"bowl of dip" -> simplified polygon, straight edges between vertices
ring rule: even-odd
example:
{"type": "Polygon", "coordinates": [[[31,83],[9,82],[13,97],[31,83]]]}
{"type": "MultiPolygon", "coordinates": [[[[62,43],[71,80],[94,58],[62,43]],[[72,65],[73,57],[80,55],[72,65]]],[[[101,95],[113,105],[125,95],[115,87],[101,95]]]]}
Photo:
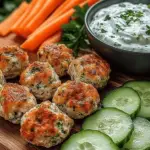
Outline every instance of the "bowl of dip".
{"type": "Polygon", "coordinates": [[[89,39],[93,47],[98,53],[102,55],[107,59],[113,64],[118,67],[127,72],[139,74],[143,74],[150,73],[150,0],[106,0],[96,4],[89,9],[85,17],[85,24],[89,39]]]}

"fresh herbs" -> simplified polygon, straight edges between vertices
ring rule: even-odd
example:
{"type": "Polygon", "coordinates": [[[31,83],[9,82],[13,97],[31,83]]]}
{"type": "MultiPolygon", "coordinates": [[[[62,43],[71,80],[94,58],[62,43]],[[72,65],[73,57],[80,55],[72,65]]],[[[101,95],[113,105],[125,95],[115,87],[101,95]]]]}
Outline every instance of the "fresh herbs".
{"type": "Polygon", "coordinates": [[[85,31],[84,18],[86,13],[88,9],[88,5],[85,5],[85,6],[81,8],[77,6],[78,7],[75,7],[76,12],[75,12],[73,16],[74,18],[70,23],[63,25],[62,30],[63,28],[63,33],[61,43],[66,44],[68,47],[73,49],[74,51],[74,56],[77,57],[78,55],[78,53],[80,49],[84,49],[89,47],[89,43],[86,32],[85,31]]]}
{"type": "Polygon", "coordinates": [[[143,12],[139,11],[127,10],[127,11],[121,14],[120,17],[125,20],[127,25],[131,24],[129,23],[133,21],[134,22],[139,21],[142,16],[143,18],[143,12]]]}
{"type": "Polygon", "coordinates": [[[150,35],[150,26],[147,25],[147,27],[146,25],[147,29],[146,34],[149,35],[150,35]]]}
{"type": "Polygon", "coordinates": [[[101,33],[106,33],[107,31],[106,30],[102,28],[101,31],[101,33]]]}
{"type": "Polygon", "coordinates": [[[104,20],[105,21],[110,20],[112,18],[108,15],[107,15],[104,20]]]}
{"type": "Polygon", "coordinates": [[[150,9],[150,4],[148,4],[148,8],[150,9]]]}
{"type": "Polygon", "coordinates": [[[116,24],[117,32],[121,31],[119,30],[123,31],[124,29],[118,24],[116,24]]]}

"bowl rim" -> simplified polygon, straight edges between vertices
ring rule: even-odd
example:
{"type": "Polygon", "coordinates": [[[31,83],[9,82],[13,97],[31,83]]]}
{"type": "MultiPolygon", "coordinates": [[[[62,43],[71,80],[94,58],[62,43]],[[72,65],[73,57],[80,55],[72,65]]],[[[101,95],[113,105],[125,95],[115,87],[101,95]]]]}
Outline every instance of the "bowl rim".
{"type": "MultiPolygon", "coordinates": [[[[104,3],[106,3],[110,0],[103,0],[104,1],[100,1],[96,3],[92,6],[90,7],[86,13],[84,21],[85,21],[85,26],[88,31],[92,36],[94,39],[103,44],[107,46],[108,47],[113,48],[114,51],[122,52],[126,53],[130,53],[139,55],[143,54],[144,55],[150,55],[150,52],[142,52],[144,51],[139,52],[135,51],[131,51],[119,48],[116,47],[111,45],[107,44],[99,39],[100,38],[96,37],[90,28],[88,23],[89,17],[89,15],[93,10],[94,9],[97,7],[98,4],[99,6],[104,3]]],[[[123,0],[125,1],[127,0],[123,0]]],[[[111,0],[112,1],[114,0],[111,0]]]]}

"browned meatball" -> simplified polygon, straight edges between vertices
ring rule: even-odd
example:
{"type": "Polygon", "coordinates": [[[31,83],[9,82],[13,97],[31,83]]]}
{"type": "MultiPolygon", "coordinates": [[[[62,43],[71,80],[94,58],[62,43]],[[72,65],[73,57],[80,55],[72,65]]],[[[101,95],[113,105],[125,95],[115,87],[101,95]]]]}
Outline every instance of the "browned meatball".
{"type": "Polygon", "coordinates": [[[21,73],[27,66],[29,62],[29,59],[27,53],[18,47],[16,46],[9,46],[5,47],[0,47],[0,69],[3,73],[6,79],[9,79],[19,76],[21,73]]]}
{"type": "Polygon", "coordinates": [[[8,83],[3,86],[2,87],[0,91],[0,116],[4,118],[4,119],[9,121],[15,124],[19,124],[21,119],[22,115],[28,111],[37,104],[36,101],[35,97],[32,95],[27,87],[16,84],[8,83]]]}
{"type": "Polygon", "coordinates": [[[61,77],[66,75],[70,64],[73,59],[74,59],[73,56],[73,51],[65,46],[64,44],[51,44],[53,45],[43,47],[43,48],[39,50],[37,54],[38,56],[38,60],[40,61],[49,62],[55,70],[57,74],[61,77]]]}
{"type": "Polygon", "coordinates": [[[94,85],[97,88],[103,88],[107,83],[109,79],[110,72],[111,72],[109,64],[103,59],[97,55],[95,54],[89,54],[82,56],[72,61],[69,67],[69,68],[68,72],[71,77],[71,79],[76,81],[78,82],[80,81],[94,85]]]}

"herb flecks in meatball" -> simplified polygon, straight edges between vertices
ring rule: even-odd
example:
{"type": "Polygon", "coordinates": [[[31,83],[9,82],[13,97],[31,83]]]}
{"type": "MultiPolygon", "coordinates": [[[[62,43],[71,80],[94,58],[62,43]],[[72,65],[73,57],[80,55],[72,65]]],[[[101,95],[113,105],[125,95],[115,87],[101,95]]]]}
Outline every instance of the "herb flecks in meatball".
{"type": "Polygon", "coordinates": [[[51,98],[56,90],[61,84],[61,81],[60,81],[58,76],[54,70],[48,62],[40,62],[36,61],[29,65],[22,73],[20,79],[20,83],[23,85],[27,86],[35,96],[37,99],[42,100],[46,100],[51,98]]]}
{"type": "Polygon", "coordinates": [[[0,93],[0,116],[1,116],[6,120],[7,120],[15,124],[19,124],[22,116],[23,116],[23,114],[30,110],[32,108],[37,104],[35,97],[32,95],[27,87],[16,84],[8,83],[1,88],[0,93]]]}
{"type": "Polygon", "coordinates": [[[82,82],[70,81],[68,81],[60,86],[55,93],[53,98],[53,102],[64,112],[69,116],[74,119],[82,119],[97,110],[99,102],[100,102],[100,97],[98,92],[91,84],[87,84],[82,82]]]}
{"type": "Polygon", "coordinates": [[[65,114],[61,112],[55,104],[50,102],[51,101],[46,101],[38,105],[32,109],[23,116],[21,124],[21,128],[20,133],[21,131],[21,136],[28,142],[38,146],[42,146],[48,148],[49,148],[58,144],[64,141],[65,139],[69,134],[72,127],[74,123],[74,121],[65,114]]]}
{"type": "Polygon", "coordinates": [[[103,88],[107,83],[109,79],[110,72],[111,72],[109,64],[103,59],[95,54],[89,54],[80,57],[72,61],[69,67],[69,68],[68,72],[71,77],[71,79],[76,81],[80,81],[94,85],[97,88],[103,88]]]}
{"type": "Polygon", "coordinates": [[[73,57],[73,51],[65,46],[64,44],[51,44],[53,45],[46,46],[39,50],[38,53],[38,60],[44,62],[49,62],[55,70],[57,74],[61,77],[67,75],[67,73],[69,66],[71,62],[74,58],[73,57]]]}
{"type": "Polygon", "coordinates": [[[6,79],[11,79],[16,77],[20,75],[22,71],[26,68],[29,63],[29,59],[27,53],[21,49],[17,46],[8,46],[6,47],[0,47],[0,69],[3,73],[6,79]]]}

